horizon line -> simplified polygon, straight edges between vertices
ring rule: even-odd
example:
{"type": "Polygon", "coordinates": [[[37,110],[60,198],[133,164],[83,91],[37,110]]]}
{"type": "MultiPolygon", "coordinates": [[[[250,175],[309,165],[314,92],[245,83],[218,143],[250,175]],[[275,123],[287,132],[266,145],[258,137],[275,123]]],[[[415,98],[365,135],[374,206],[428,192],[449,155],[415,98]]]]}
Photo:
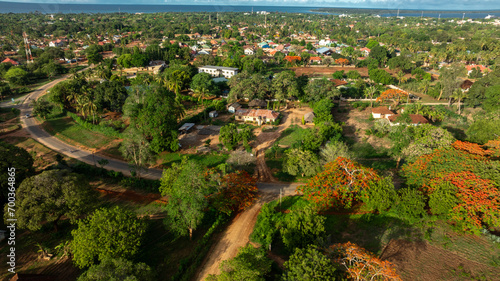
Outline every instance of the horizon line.
{"type": "MultiPolygon", "coordinates": [[[[328,8],[349,9],[384,10],[417,11],[422,11],[437,12],[441,11],[446,12],[500,12],[500,8],[489,10],[479,9],[481,10],[452,10],[436,9],[432,10],[428,9],[400,8],[389,8],[367,7],[353,7],[331,6],[320,6],[298,5],[285,5],[263,4],[254,5],[242,4],[232,4],[227,6],[229,6],[266,7],[298,7],[321,8],[328,8]]],[[[211,4],[216,4],[217,2],[194,3],[185,4],[177,3],[156,3],[152,4],[146,3],[128,3],[124,4],[120,3],[88,3],[48,2],[35,2],[13,1],[6,1],[0,0],[0,3],[32,4],[39,4],[72,5],[112,5],[135,6],[202,6],[210,6],[211,4]]]]}

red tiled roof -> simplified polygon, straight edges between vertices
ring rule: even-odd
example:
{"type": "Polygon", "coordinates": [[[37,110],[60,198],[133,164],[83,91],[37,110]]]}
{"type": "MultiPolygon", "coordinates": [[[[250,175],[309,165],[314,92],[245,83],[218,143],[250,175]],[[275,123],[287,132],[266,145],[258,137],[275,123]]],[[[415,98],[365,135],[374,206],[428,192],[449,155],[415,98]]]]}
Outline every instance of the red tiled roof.
{"type": "Polygon", "coordinates": [[[336,87],[348,84],[347,82],[342,80],[336,79],[328,79],[331,81],[335,84],[335,88],[336,87]]]}
{"type": "Polygon", "coordinates": [[[18,62],[13,60],[9,58],[4,59],[1,63],[11,63],[13,65],[19,65],[19,64],[18,62]]]}
{"type": "Polygon", "coordinates": [[[466,65],[466,67],[467,71],[471,71],[476,68],[479,68],[481,72],[484,72],[486,70],[490,71],[488,70],[490,69],[482,65],[466,65]]]}
{"type": "MultiPolygon", "coordinates": [[[[409,114],[411,121],[412,124],[422,124],[429,123],[429,122],[424,116],[417,114],[409,114]]],[[[392,122],[397,121],[395,120],[401,116],[400,114],[396,114],[388,117],[389,121],[392,122]]]]}
{"type": "Polygon", "coordinates": [[[290,62],[294,61],[295,60],[301,61],[301,57],[299,56],[285,56],[285,58],[284,59],[290,62]]]}
{"type": "Polygon", "coordinates": [[[313,56],[315,57],[310,57],[310,60],[313,61],[321,61],[321,58],[317,56],[313,56]]]}
{"type": "Polygon", "coordinates": [[[390,114],[394,115],[395,113],[387,108],[388,107],[382,106],[378,107],[372,109],[372,113],[378,114],[382,114],[386,115],[390,114]]]}
{"type": "Polygon", "coordinates": [[[239,116],[254,117],[261,117],[267,119],[276,119],[279,115],[279,113],[271,110],[263,109],[240,109],[235,112],[235,115],[239,116]]]}

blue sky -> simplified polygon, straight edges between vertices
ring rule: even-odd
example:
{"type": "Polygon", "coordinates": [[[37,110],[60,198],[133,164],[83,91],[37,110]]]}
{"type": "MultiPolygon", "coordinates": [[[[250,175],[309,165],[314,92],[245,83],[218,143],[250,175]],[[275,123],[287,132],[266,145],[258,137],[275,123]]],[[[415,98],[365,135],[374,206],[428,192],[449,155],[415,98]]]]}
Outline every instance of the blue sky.
{"type": "Polygon", "coordinates": [[[417,9],[434,10],[438,9],[445,10],[500,10],[500,0],[264,0],[266,1],[258,0],[150,0],[146,1],[138,0],[7,0],[7,2],[44,3],[75,3],[82,4],[86,3],[99,4],[159,4],[208,5],[212,4],[223,5],[247,5],[264,6],[268,5],[283,6],[307,6],[338,7],[371,8],[394,9],[417,9]]]}

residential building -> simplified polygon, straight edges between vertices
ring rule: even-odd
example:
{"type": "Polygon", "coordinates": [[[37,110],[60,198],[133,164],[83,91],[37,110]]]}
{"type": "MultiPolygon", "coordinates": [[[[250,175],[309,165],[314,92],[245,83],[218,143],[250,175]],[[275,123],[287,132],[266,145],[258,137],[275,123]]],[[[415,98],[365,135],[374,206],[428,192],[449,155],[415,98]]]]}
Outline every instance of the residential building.
{"type": "Polygon", "coordinates": [[[16,66],[20,64],[16,61],[10,58],[7,58],[5,59],[0,63],[9,63],[13,65],[14,66],[16,66]]]}
{"type": "Polygon", "coordinates": [[[216,66],[206,65],[208,66],[199,67],[198,70],[199,73],[204,72],[209,74],[213,77],[218,77],[222,76],[229,79],[230,78],[235,75],[238,74],[238,68],[226,67],[220,66],[216,66]]]}
{"type": "Polygon", "coordinates": [[[265,123],[269,123],[277,121],[276,120],[279,116],[279,112],[271,111],[273,110],[261,109],[238,109],[235,113],[235,120],[241,121],[245,121],[256,122],[259,126],[265,123]]]}

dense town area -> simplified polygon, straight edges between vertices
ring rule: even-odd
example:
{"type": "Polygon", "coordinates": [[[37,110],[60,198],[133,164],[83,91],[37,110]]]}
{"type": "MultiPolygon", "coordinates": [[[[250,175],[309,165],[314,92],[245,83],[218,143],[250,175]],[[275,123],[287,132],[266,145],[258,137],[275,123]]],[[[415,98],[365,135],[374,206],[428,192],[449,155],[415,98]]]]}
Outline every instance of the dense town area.
{"type": "Polygon", "coordinates": [[[249,13],[218,13],[0,14],[0,199],[3,206],[0,239],[1,280],[212,280],[500,280],[500,20],[415,17],[383,17],[365,14],[337,15],[253,12],[249,13]]]}

